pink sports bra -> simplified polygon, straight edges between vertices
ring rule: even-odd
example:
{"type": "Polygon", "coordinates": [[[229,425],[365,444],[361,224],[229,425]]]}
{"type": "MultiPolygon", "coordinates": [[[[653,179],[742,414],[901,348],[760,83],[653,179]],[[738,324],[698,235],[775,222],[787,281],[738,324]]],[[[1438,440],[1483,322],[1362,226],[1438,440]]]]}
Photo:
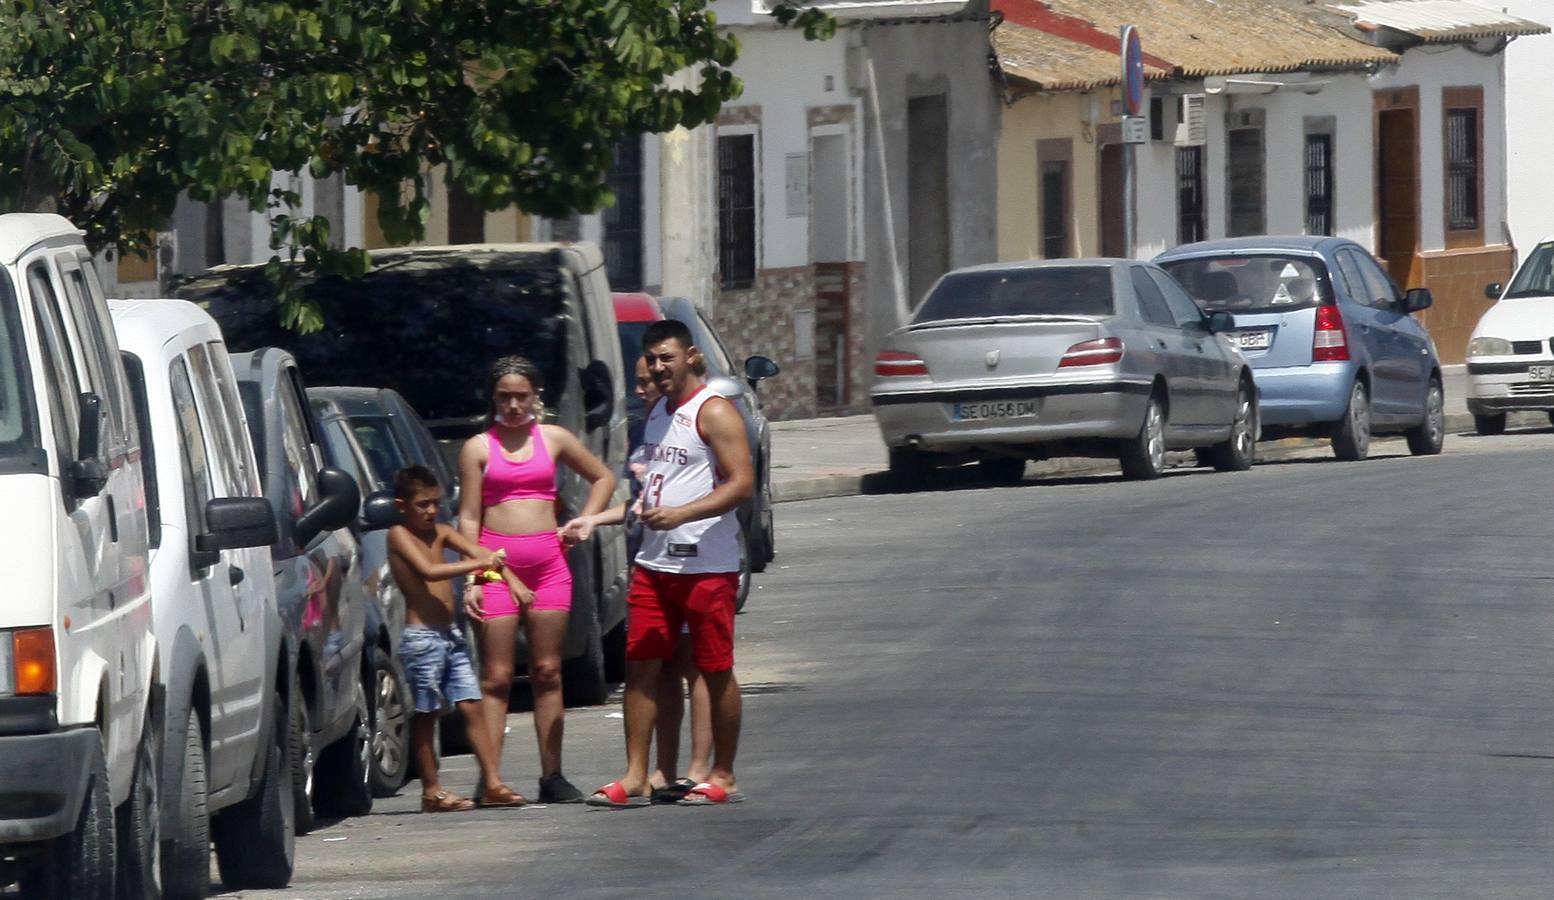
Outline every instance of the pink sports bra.
{"type": "Polygon", "coordinates": [[[536,422],[531,431],[533,446],[530,458],[522,462],[513,462],[507,458],[494,428],[488,431],[489,449],[482,485],[482,506],[489,507],[513,500],[532,500],[553,501],[556,497],[556,468],[543,440],[541,426],[536,422]]]}

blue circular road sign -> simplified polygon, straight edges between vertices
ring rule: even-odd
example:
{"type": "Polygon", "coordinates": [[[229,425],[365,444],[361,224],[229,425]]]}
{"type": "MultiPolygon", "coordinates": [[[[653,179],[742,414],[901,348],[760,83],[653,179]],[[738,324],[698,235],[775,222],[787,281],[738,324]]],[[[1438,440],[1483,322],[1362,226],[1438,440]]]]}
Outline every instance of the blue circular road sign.
{"type": "Polygon", "coordinates": [[[1122,80],[1124,107],[1128,116],[1139,116],[1143,106],[1144,82],[1144,70],[1141,43],[1138,31],[1132,24],[1122,26],[1121,33],[1122,80]]]}

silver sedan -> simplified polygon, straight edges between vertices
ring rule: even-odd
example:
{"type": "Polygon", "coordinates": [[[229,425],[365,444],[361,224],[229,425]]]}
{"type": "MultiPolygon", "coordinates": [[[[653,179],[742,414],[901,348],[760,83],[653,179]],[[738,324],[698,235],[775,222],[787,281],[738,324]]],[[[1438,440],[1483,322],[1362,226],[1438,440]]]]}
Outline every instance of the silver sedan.
{"type": "Polygon", "coordinates": [[[1234,325],[1227,314],[1206,315],[1171,277],[1152,264],[1120,259],[1081,259],[981,266],[949,272],[935,284],[908,324],[889,334],[877,356],[871,398],[897,480],[916,485],[931,477],[935,466],[975,461],[996,481],[1020,481],[1027,460],[1063,456],[1116,457],[1129,478],[1157,478],[1168,450],[1195,449],[1201,463],[1222,470],[1244,470],[1254,462],[1258,425],[1257,393],[1248,363],[1220,332],[1234,325]]]}

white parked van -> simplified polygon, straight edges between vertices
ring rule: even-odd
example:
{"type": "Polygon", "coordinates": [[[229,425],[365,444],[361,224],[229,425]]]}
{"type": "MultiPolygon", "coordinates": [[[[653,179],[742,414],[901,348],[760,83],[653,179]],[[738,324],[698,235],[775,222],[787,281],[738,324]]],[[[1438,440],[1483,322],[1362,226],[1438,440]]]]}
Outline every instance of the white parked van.
{"type": "Polygon", "coordinates": [[[273,509],[264,497],[249,431],[225,344],[214,321],[194,304],[181,300],[114,300],[109,303],[139,421],[144,464],[155,629],[162,660],[160,672],[167,712],[162,751],[162,867],[164,895],[171,900],[206,897],[210,881],[210,837],[214,837],[223,884],[228,888],[285,887],[293,871],[295,812],[287,765],[286,662],[269,548],[278,539],[273,509]]]}
{"type": "Polygon", "coordinates": [[[158,661],[148,580],[147,532],[138,428],[105,298],[81,233],[59,215],[0,214],[0,506],[7,514],[0,528],[0,569],[7,579],[0,614],[0,885],[19,880],[27,897],[111,898],[142,896],[157,894],[158,803],[155,752],[161,729],[156,676],[158,661]]]}

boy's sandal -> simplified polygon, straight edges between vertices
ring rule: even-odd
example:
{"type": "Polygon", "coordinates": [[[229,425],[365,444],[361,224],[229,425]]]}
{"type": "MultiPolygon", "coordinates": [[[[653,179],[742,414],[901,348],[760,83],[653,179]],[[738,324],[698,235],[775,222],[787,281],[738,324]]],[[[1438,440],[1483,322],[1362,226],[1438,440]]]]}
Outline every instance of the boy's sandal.
{"type": "Polygon", "coordinates": [[[421,809],[423,813],[439,813],[469,811],[477,807],[473,801],[445,791],[441,791],[433,797],[422,796],[421,809]]]}
{"type": "Polygon", "coordinates": [[[665,805],[674,804],[685,797],[697,783],[688,778],[681,778],[669,784],[653,790],[650,796],[653,804],[658,805],[665,805]]]}
{"type": "Polygon", "coordinates": [[[507,784],[502,784],[493,790],[485,790],[481,792],[476,801],[476,805],[482,808],[513,808],[525,806],[528,802],[526,798],[514,791],[507,784]]]}

